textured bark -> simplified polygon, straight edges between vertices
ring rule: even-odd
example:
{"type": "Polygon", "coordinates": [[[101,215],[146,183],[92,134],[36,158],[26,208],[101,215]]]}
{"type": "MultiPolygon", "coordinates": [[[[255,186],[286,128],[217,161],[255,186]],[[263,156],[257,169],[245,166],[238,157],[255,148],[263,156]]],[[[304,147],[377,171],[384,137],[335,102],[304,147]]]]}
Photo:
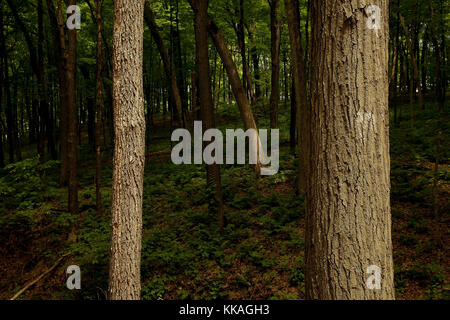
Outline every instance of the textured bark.
{"type": "Polygon", "coordinates": [[[144,0],[115,0],[114,12],[113,59],[113,99],[115,139],[113,165],[112,233],[109,284],[109,299],[116,300],[138,300],[140,296],[140,270],[142,222],[143,181],[145,158],[145,119],[143,89],[143,46],[144,0]]]}
{"type": "Polygon", "coordinates": [[[309,107],[307,101],[307,90],[306,67],[304,59],[304,51],[301,44],[300,25],[299,6],[297,0],[285,0],[285,6],[288,23],[291,51],[291,59],[293,67],[293,76],[295,91],[294,89],[296,108],[296,119],[298,131],[298,150],[299,158],[298,191],[306,191],[306,184],[308,168],[309,146],[309,134],[310,130],[309,123],[309,107]]]}
{"type": "MultiPolygon", "coordinates": [[[[208,5],[208,0],[193,0],[194,17],[194,25],[196,49],[196,60],[199,88],[199,98],[201,113],[201,117],[204,131],[215,128],[214,110],[213,105],[211,89],[209,60],[208,51],[207,13],[208,5]]],[[[217,204],[219,227],[223,232],[224,220],[224,210],[221,183],[220,167],[218,164],[206,165],[207,175],[207,181],[209,186],[215,189],[215,199],[217,204]]]]}
{"type": "Polygon", "coordinates": [[[271,128],[276,129],[278,125],[278,111],[280,90],[279,88],[280,66],[280,57],[281,29],[281,25],[279,17],[279,0],[269,0],[269,2],[271,13],[271,57],[272,64],[271,79],[270,113],[270,124],[271,128]]]}
{"type": "MultiPolygon", "coordinates": [[[[68,176],[68,196],[69,211],[72,215],[76,215],[78,211],[78,190],[77,165],[78,127],[76,99],[76,69],[77,33],[76,28],[72,30],[68,30],[68,36],[67,59],[66,67],[67,111],[68,115],[67,120],[67,154],[68,176]]],[[[76,5],[76,0],[70,0],[68,4],[71,5],[76,5]]]]}
{"type": "Polygon", "coordinates": [[[381,30],[367,29],[367,7],[356,1],[343,2],[338,0],[316,1],[312,1],[312,65],[311,93],[313,110],[311,114],[312,136],[310,181],[307,193],[306,294],[308,299],[394,299],[392,247],[391,240],[390,189],[389,171],[390,167],[389,145],[388,84],[388,51],[389,17],[387,0],[377,0],[371,3],[381,9],[381,30]],[[370,275],[366,273],[368,266],[377,265],[381,270],[381,289],[370,290],[366,284],[370,275]]]}
{"type": "Polygon", "coordinates": [[[151,9],[147,0],[145,3],[145,20],[147,24],[150,29],[152,36],[155,42],[160,53],[166,75],[169,80],[170,84],[171,95],[172,95],[180,122],[181,126],[186,127],[187,123],[183,113],[182,100],[177,81],[168,52],[165,46],[154,17],[154,14],[151,9]]]}
{"type": "Polygon", "coordinates": [[[102,179],[102,155],[101,151],[102,115],[102,97],[103,93],[102,88],[102,15],[101,0],[96,0],[96,11],[97,33],[97,59],[96,88],[96,108],[95,131],[95,141],[96,163],[96,173],[95,177],[96,193],[96,208],[98,214],[102,214],[103,210],[101,190],[102,179]]]}

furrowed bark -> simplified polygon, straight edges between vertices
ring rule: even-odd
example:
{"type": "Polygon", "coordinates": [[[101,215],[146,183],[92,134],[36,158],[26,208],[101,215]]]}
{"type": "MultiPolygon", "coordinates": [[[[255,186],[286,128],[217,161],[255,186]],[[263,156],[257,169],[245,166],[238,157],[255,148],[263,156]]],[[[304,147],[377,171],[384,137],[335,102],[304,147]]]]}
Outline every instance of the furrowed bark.
{"type": "Polygon", "coordinates": [[[114,127],[115,137],[113,167],[112,231],[109,282],[109,300],[139,300],[141,288],[140,275],[142,223],[143,184],[145,157],[145,120],[143,86],[143,60],[144,0],[115,0],[114,12],[113,59],[113,91],[114,127]]]}
{"type": "Polygon", "coordinates": [[[356,300],[377,299],[394,299],[393,267],[391,233],[390,192],[389,119],[388,100],[388,53],[389,17],[387,0],[377,0],[371,3],[381,9],[380,29],[369,29],[367,23],[371,22],[373,11],[369,11],[369,7],[360,5],[355,1],[344,3],[338,0],[312,1],[312,76],[311,83],[312,111],[311,115],[312,137],[310,167],[310,177],[307,194],[306,275],[306,299],[356,300]],[[371,288],[368,284],[371,274],[366,273],[371,265],[380,268],[381,289],[371,288]]]}

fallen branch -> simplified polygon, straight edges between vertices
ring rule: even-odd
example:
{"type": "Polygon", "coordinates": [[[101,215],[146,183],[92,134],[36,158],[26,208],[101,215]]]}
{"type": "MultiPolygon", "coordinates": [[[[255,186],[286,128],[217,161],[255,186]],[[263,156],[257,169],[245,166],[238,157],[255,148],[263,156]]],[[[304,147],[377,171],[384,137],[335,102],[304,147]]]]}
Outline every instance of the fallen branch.
{"type": "Polygon", "coordinates": [[[34,280],[29,283],[12,297],[10,300],[14,300],[16,299],[23,293],[32,286],[42,279],[49,273],[56,268],[61,261],[67,256],[71,253],[66,253],[53,264],[55,265],[52,266],[43,273],[38,277],[34,280]]]}

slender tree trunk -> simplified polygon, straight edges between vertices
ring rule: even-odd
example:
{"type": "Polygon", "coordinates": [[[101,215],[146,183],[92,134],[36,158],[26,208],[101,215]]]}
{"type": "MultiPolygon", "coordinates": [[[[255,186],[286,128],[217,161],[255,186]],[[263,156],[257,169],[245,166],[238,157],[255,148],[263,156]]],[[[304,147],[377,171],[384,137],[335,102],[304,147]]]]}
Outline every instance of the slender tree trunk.
{"type": "Polygon", "coordinates": [[[250,53],[252,61],[253,67],[253,71],[255,82],[255,99],[259,99],[261,95],[261,91],[260,80],[261,79],[259,67],[259,62],[258,51],[256,46],[253,42],[254,40],[254,36],[253,34],[256,27],[256,24],[254,20],[250,26],[249,25],[248,31],[248,35],[249,41],[251,45],[250,53]]]}
{"type": "Polygon", "coordinates": [[[220,30],[211,18],[208,15],[208,31],[222,60],[227,73],[230,84],[238,105],[242,119],[246,130],[251,128],[256,129],[256,123],[254,119],[252,110],[246,95],[246,92],[242,83],[239,77],[238,71],[231,54],[227,46],[220,30]]]}
{"type": "Polygon", "coordinates": [[[147,24],[150,29],[152,36],[155,42],[160,53],[166,75],[170,82],[170,86],[171,94],[173,98],[177,112],[180,123],[183,127],[186,127],[186,120],[183,114],[182,99],[175,75],[169,55],[159,31],[158,27],[155,21],[154,14],[151,9],[149,5],[148,1],[145,1],[145,20],[147,24]]]}
{"type": "MultiPolygon", "coordinates": [[[[2,115],[3,101],[4,76],[4,62],[1,56],[0,59],[0,168],[3,168],[5,165],[4,153],[3,149],[4,141],[3,143],[4,131],[4,127],[2,115]]],[[[0,47],[3,53],[5,49],[4,46],[4,30],[3,11],[3,4],[0,4],[0,47]]]]}
{"type": "Polygon", "coordinates": [[[145,156],[145,117],[143,91],[143,76],[142,72],[143,64],[144,0],[116,0],[114,6],[113,64],[113,89],[115,144],[113,166],[112,232],[109,283],[109,300],[139,300],[141,291],[140,272],[142,225],[143,183],[145,156]]]}
{"type": "Polygon", "coordinates": [[[299,168],[298,191],[306,191],[306,185],[308,166],[310,131],[309,118],[309,107],[307,101],[307,90],[306,67],[304,59],[304,53],[301,42],[300,27],[299,6],[297,0],[285,0],[286,13],[288,22],[291,50],[291,59],[293,67],[293,77],[295,89],[292,93],[295,93],[296,113],[298,132],[298,151],[300,163],[299,168]]]}
{"type": "Polygon", "coordinates": [[[427,53],[428,41],[428,26],[424,32],[424,35],[422,41],[422,45],[421,58],[420,56],[421,62],[421,80],[422,94],[426,94],[427,90],[427,78],[426,67],[425,62],[427,53]]]}
{"type": "MultiPolygon", "coordinates": [[[[291,96],[290,117],[290,147],[293,154],[295,154],[295,151],[297,139],[296,131],[297,125],[297,107],[296,98],[294,78],[292,76],[291,84],[292,82],[291,89],[291,96]]],[[[291,69],[294,69],[293,65],[291,63],[291,69]]]]}
{"type": "Polygon", "coordinates": [[[96,10],[97,32],[97,59],[96,88],[96,108],[95,131],[95,140],[96,162],[96,173],[95,177],[96,193],[96,208],[99,215],[103,214],[103,210],[101,190],[102,178],[102,155],[101,151],[102,125],[102,98],[103,94],[102,87],[102,65],[103,61],[102,56],[102,15],[101,0],[96,0],[96,10]]]}
{"type": "Polygon", "coordinates": [[[47,100],[47,87],[45,75],[45,69],[43,51],[43,45],[45,41],[44,37],[43,14],[43,5],[42,0],[38,0],[38,57],[39,73],[38,77],[40,98],[40,107],[41,121],[43,122],[45,131],[41,133],[41,139],[47,139],[47,144],[50,155],[53,160],[57,160],[57,155],[54,138],[54,129],[52,119],[51,119],[49,110],[50,106],[47,100]]]}
{"type": "MultiPolygon", "coordinates": [[[[179,0],[177,0],[175,7],[175,17],[174,40],[174,63],[176,71],[176,77],[178,85],[180,92],[182,104],[182,108],[183,120],[184,118],[187,106],[187,98],[185,86],[185,81],[183,69],[182,49],[181,44],[181,37],[179,25],[179,0]]],[[[182,121],[185,123],[185,120],[182,121]]]]}
{"type": "Polygon", "coordinates": [[[12,107],[11,94],[10,88],[9,67],[8,61],[7,50],[5,42],[5,37],[2,27],[1,41],[3,65],[4,73],[3,84],[4,82],[4,89],[6,101],[6,106],[5,111],[7,131],[7,136],[9,156],[9,163],[14,163],[15,154],[16,138],[14,132],[14,126],[15,126],[12,107]]]}
{"type": "Polygon", "coordinates": [[[54,34],[55,60],[56,59],[59,78],[60,96],[60,129],[60,141],[61,163],[60,181],[64,185],[68,183],[69,176],[68,157],[68,107],[67,102],[69,98],[68,96],[67,77],[67,57],[68,59],[65,40],[65,28],[62,10],[62,0],[58,0],[58,4],[56,14],[53,1],[47,0],[47,7],[50,14],[51,19],[50,20],[54,34]]]}
{"type": "Polygon", "coordinates": [[[191,79],[192,93],[191,91],[192,96],[192,100],[191,111],[193,112],[197,112],[197,107],[198,103],[197,98],[197,77],[195,72],[192,72],[191,75],[191,79]]]}
{"type": "Polygon", "coordinates": [[[238,38],[238,42],[242,59],[243,75],[243,80],[244,87],[249,94],[253,106],[257,103],[256,96],[254,92],[249,68],[247,60],[246,48],[245,37],[245,24],[244,19],[245,15],[244,6],[244,0],[239,0],[239,22],[237,27],[236,32],[238,38]]]}
{"type": "Polygon", "coordinates": [[[394,299],[392,246],[391,241],[389,129],[388,104],[388,0],[378,0],[373,2],[381,11],[380,29],[367,28],[368,19],[372,19],[374,12],[371,6],[353,6],[357,2],[343,2],[338,0],[312,1],[312,69],[311,90],[312,104],[311,123],[312,129],[311,168],[307,194],[306,294],[307,299],[394,299]],[[375,270],[379,270],[381,289],[377,288],[377,274],[375,270]]]}
{"type": "Polygon", "coordinates": [[[279,17],[279,0],[269,0],[269,2],[271,13],[271,57],[272,64],[271,83],[270,110],[270,122],[271,128],[276,129],[278,125],[279,90],[280,61],[280,51],[281,29],[281,25],[279,17]]]}
{"type": "MultiPolygon", "coordinates": [[[[416,62],[416,58],[414,53],[414,49],[413,42],[410,36],[408,29],[407,29],[402,15],[400,13],[400,21],[404,31],[406,39],[406,41],[410,55],[412,67],[413,75],[410,77],[413,78],[412,83],[414,83],[414,79],[419,85],[420,81],[418,67],[416,62]]],[[[422,93],[422,89],[420,85],[417,86],[417,87],[419,98],[419,104],[422,110],[423,108],[424,110],[424,102],[422,93]]],[[[409,89],[414,92],[414,88],[409,89]]]]}
{"type": "Polygon", "coordinates": [[[436,31],[434,23],[434,11],[432,5],[432,1],[430,0],[429,3],[429,7],[431,20],[430,24],[431,28],[432,44],[433,42],[436,69],[435,73],[436,89],[436,93],[439,105],[439,110],[442,114],[444,112],[445,104],[445,92],[443,89],[441,77],[441,59],[439,46],[436,34],[436,31]]]}
{"type": "MultiPolygon", "coordinates": [[[[194,19],[194,23],[196,50],[196,60],[199,88],[199,98],[203,128],[205,131],[215,127],[214,111],[212,98],[210,78],[210,71],[208,51],[207,13],[208,5],[208,0],[195,0],[192,2],[195,15],[194,19]]],[[[218,213],[219,227],[222,233],[224,224],[224,210],[221,184],[220,167],[217,163],[211,165],[207,165],[207,177],[208,185],[215,189],[215,198],[218,209],[218,213]]]]}
{"type": "MultiPolygon", "coordinates": [[[[77,133],[78,121],[76,99],[76,69],[77,33],[76,28],[72,30],[68,30],[68,37],[67,60],[66,71],[67,107],[68,119],[67,128],[67,151],[68,173],[69,212],[73,215],[78,214],[78,189],[77,166],[77,157],[78,137],[77,133]]],[[[69,0],[69,5],[76,5],[76,0],[69,0]]],[[[72,236],[75,234],[73,229],[72,236]]]]}

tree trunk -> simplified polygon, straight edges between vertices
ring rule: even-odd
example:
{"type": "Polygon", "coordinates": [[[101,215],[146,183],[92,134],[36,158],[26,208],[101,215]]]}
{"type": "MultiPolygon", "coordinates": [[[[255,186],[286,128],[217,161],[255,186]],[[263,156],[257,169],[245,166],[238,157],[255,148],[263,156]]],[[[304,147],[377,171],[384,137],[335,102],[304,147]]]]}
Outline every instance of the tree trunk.
{"type": "MultiPolygon", "coordinates": [[[[77,167],[77,146],[78,148],[77,126],[78,122],[76,100],[76,54],[77,48],[76,44],[77,38],[77,33],[76,28],[72,30],[68,30],[68,40],[67,61],[66,70],[67,106],[68,119],[67,128],[67,146],[68,182],[68,188],[69,198],[68,202],[69,206],[69,211],[72,215],[76,215],[78,212],[78,190],[77,167]]],[[[76,5],[76,0],[70,0],[69,5],[76,5]]],[[[72,235],[73,237],[74,230],[73,229],[72,235]]]]}
{"type": "Polygon", "coordinates": [[[311,93],[313,110],[311,114],[312,138],[310,179],[308,183],[307,199],[306,270],[306,299],[394,299],[392,246],[391,241],[389,130],[388,103],[388,0],[378,0],[374,2],[381,10],[381,20],[377,21],[379,29],[369,29],[366,23],[374,23],[374,6],[353,6],[353,2],[327,0],[312,2],[312,66],[311,93]],[[381,272],[381,289],[377,288],[376,276],[371,276],[378,267],[381,272]]]}
{"type": "Polygon", "coordinates": [[[11,95],[9,75],[9,66],[8,61],[7,50],[5,42],[5,37],[2,27],[1,39],[1,43],[4,74],[3,77],[4,90],[6,98],[6,106],[5,111],[7,131],[6,129],[8,145],[9,163],[13,163],[15,156],[15,150],[16,140],[14,126],[15,126],[12,107],[11,95]]]}
{"type": "Polygon", "coordinates": [[[251,101],[252,105],[255,105],[257,101],[256,96],[254,92],[249,68],[247,60],[246,48],[245,37],[245,25],[244,18],[245,14],[244,9],[244,0],[239,0],[239,22],[237,28],[234,28],[238,39],[238,43],[242,60],[243,76],[242,80],[244,87],[249,94],[251,101]]]}
{"type": "Polygon", "coordinates": [[[59,81],[60,109],[60,124],[59,129],[60,133],[59,138],[60,142],[61,162],[60,180],[62,184],[66,184],[68,179],[67,152],[67,125],[68,121],[67,108],[66,104],[67,100],[66,73],[66,60],[65,29],[62,13],[62,1],[58,0],[58,8],[56,10],[52,0],[46,0],[50,23],[52,27],[54,47],[54,53],[56,65],[58,72],[59,81]]]}
{"type": "Polygon", "coordinates": [[[212,39],[225,67],[230,83],[240,111],[241,117],[244,123],[245,129],[256,129],[256,123],[254,119],[250,104],[249,104],[243,84],[240,79],[237,69],[230,52],[227,46],[220,30],[209,15],[207,18],[208,26],[208,31],[212,39]]]}
{"type": "Polygon", "coordinates": [[[144,0],[116,0],[114,6],[113,64],[113,99],[115,142],[114,148],[113,171],[112,228],[111,251],[109,282],[109,300],[139,300],[141,291],[140,274],[142,223],[143,183],[145,156],[145,117],[143,91],[143,76],[142,72],[143,64],[144,0]]]}
{"type": "Polygon", "coordinates": [[[272,63],[271,84],[270,109],[270,125],[272,129],[276,129],[278,125],[278,117],[279,95],[279,86],[280,64],[280,58],[279,60],[280,53],[281,25],[279,15],[279,0],[269,0],[269,2],[271,13],[271,28],[271,59],[272,63]]]}
{"type": "Polygon", "coordinates": [[[432,5],[432,1],[430,0],[429,3],[430,14],[431,20],[430,20],[432,40],[434,49],[435,61],[436,69],[435,73],[436,89],[436,93],[438,101],[439,106],[439,110],[442,114],[444,112],[445,102],[445,92],[443,89],[441,77],[441,59],[438,41],[437,39],[435,27],[434,22],[434,11],[432,5]]]}
{"type": "MultiPolygon", "coordinates": [[[[43,123],[42,128],[43,126],[44,130],[41,134],[40,139],[44,140],[46,136],[47,140],[48,149],[50,153],[51,159],[56,160],[57,158],[57,154],[54,139],[54,130],[53,123],[50,116],[49,109],[49,104],[47,100],[47,88],[45,76],[45,69],[43,53],[43,45],[45,42],[44,36],[43,15],[43,7],[42,0],[38,0],[38,55],[39,75],[38,75],[40,107],[41,120],[43,123]]],[[[45,159],[41,159],[42,162],[45,159]]]]}
{"type": "MultiPolygon", "coordinates": [[[[260,74],[259,65],[259,60],[258,53],[256,45],[253,44],[251,47],[250,52],[253,66],[253,70],[255,82],[255,97],[258,101],[261,95],[261,87],[259,82],[261,78],[260,74]]],[[[249,42],[252,44],[254,38],[253,33],[256,27],[256,24],[254,20],[250,26],[249,26],[248,30],[248,34],[249,42]]]]}
{"type": "MultiPolygon", "coordinates": [[[[208,4],[208,0],[193,0],[194,18],[194,23],[196,50],[196,60],[199,88],[199,98],[201,113],[201,117],[204,131],[215,128],[214,110],[211,91],[209,59],[208,52],[207,14],[208,4]]],[[[218,212],[219,227],[222,233],[224,224],[224,211],[221,185],[220,166],[216,163],[211,165],[207,165],[207,177],[208,185],[215,190],[215,196],[218,212]]]]}
{"type": "Polygon", "coordinates": [[[307,101],[307,90],[306,67],[304,59],[304,53],[301,42],[300,27],[299,6],[297,0],[285,0],[286,13],[288,22],[291,50],[291,59],[293,67],[293,77],[295,89],[292,93],[295,93],[296,113],[298,132],[299,175],[298,184],[298,191],[306,191],[306,184],[308,168],[309,140],[310,140],[309,133],[309,107],[307,101]]]}
{"type": "Polygon", "coordinates": [[[101,151],[102,125],[102,98],[103,94],[102,87],[102,26],[102,15],[101,0],[96,0],[96,10],[97,32],[97,62],[96,85],[96,108],[95,131],[95,141],[96,163],[96,173],[95,177],[96,193],[96,208],[99,215],[103,214],[103,210],[101,190],[102,176],[102,155],[101,151]]]}
{"type": "Polygon", "coordinates": [[[151,32],[153,38],[155,42],[160,53],[166,75],[170,82],[170,86],[171,94],[173,98],[177,111],[178,117],[180,120],[180,125],[185,128],[187,124],[183,113],[182,100],[177,81],[168,52],[165,46],[154,17],[154,14],[151,9],[149,5],[148,1],[145,1],[145,20],[151,32]]]}
{"type": "MultiPolygon", "coordinates": [[[[297,125],[297,108],[294,78],[292,78],[291,83],[291,96],[290,117],[290,147],[293,154],[295,154],[295,151],[297,139],[296,131],[297,125]]],[[[294,67],[291,63],[291,69],[294,69],[294,67]]]]}
{"type": "MultiPolygon", "coordinates": [[[[420,82],[420,80],[418,68],[416,61],[416,56],[415,58],[413,43],[408,30],[406,27],[404,20],[402,15],[400,13],[399,18],[400,16],[400,21],[404,31],[406,39],[406,41],[410,55],[413,73],[413,76],[410,77],[413,78],[412,82],[414,83],[414,79],[415,80],[418,85],[420,82]]],[[[422,110],[423,108],[424,110],[424,102],[422,93],[422,89],[420,85],[417,86],[417,87],[419,98],[419,104],[422,110]]],[[[414,92],[414,88],[409,89],[414,92]]]]}
{"type": "MultiPolygon", "coordinates": [[[[3,98],[3,89],[4,85],[3,81],[4,69],[3,60],[1,56],[0,58],[0,168],[3,168],[5,165],[4,153],[3,148],[4,143],[3,141],[4,131],[4,127],[3,120],[1,117],[2,113],[3,103],[1,103],[3,98]]],[[[3,53],[5,51],[3,38],[4,36],[4,32],[3,9],[3,5],[4,4],[0,5],[0,47],[3,53]]]]}

